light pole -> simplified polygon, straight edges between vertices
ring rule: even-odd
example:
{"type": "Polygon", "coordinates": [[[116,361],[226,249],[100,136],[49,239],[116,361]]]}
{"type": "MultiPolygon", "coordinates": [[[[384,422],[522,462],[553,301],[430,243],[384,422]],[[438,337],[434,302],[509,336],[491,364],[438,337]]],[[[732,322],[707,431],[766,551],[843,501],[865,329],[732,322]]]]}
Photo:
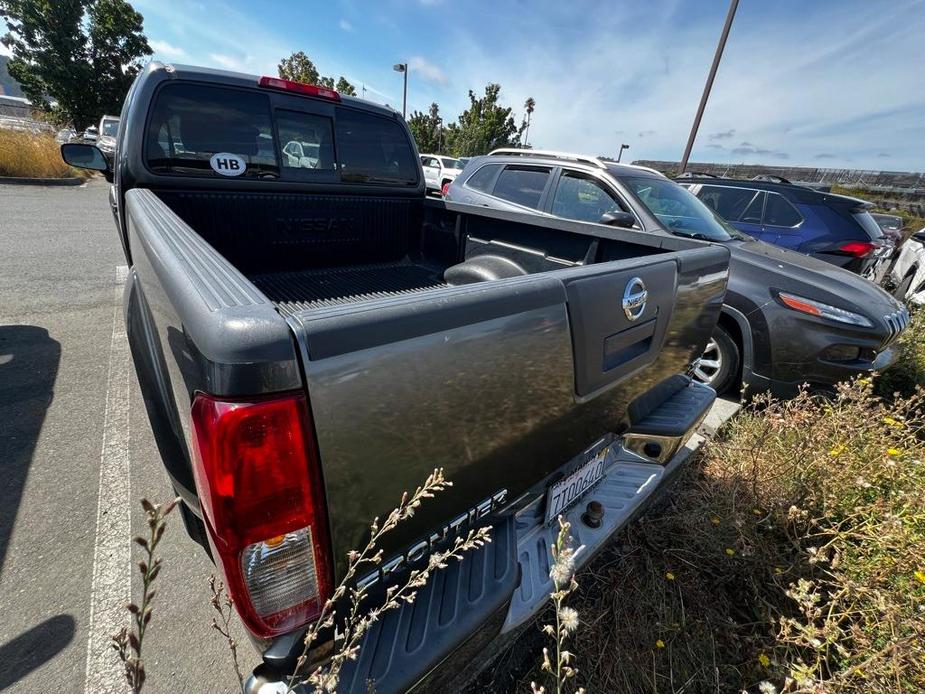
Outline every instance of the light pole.
{"type": "Polygon", "coordinates": [[[407,114],[406,110],[407,104],[407,91],[408,69],[408,63],[401,63],[393,65],[393,69],[398,72],[403,73],[404,80],[403,93],[403,118],[407,118],[407,114]]]}
{"type": "Polygon", "coordinates": [[[713,62],[705,86],[680,166],[679,174],[685,172],[702,117],[723,52],[736,11],[739,0],[731,0],[724,27],[714,55],[713,62]]]}
{"type": "Polygon", "coordinates": [[[620,149],[618,155],[617,162],[618,164],[621,160],[623,150],[629,149],[629,145],[625,144],[621,144],[620,149]]]}

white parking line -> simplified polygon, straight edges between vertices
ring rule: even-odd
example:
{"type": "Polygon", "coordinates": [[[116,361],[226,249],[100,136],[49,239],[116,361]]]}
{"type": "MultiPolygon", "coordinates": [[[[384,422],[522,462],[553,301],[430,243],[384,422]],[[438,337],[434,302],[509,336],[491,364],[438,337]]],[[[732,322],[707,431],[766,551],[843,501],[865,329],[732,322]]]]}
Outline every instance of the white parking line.
{"type": "Polygon", "coordinates": [[[112,339],[110,345],[106,400],[99,480],[99,489],[87,648],[85,694],[124,694],[127,690],[121,663],[110,645],[110,636],[128,621],[124,606],[131,597],[131,535],[129,458],[129,393],[130,357],[121,308],[121,291],[129,270],[126,266],[117,266],[115,280],[112,339]]]}

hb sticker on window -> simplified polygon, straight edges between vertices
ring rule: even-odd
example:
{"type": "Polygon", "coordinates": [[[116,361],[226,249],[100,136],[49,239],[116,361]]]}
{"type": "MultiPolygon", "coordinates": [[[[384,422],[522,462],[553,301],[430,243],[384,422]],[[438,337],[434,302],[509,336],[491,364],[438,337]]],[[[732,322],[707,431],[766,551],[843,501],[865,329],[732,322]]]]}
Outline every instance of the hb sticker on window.
{"type": "Polygon", "coordinates": [[[217,173],[224,176],[238,176],[245,172],[246,167],[246,163],[242,157],[232,153],[220,152],[213,155],[210,159],[210,167],[217,173]]]}

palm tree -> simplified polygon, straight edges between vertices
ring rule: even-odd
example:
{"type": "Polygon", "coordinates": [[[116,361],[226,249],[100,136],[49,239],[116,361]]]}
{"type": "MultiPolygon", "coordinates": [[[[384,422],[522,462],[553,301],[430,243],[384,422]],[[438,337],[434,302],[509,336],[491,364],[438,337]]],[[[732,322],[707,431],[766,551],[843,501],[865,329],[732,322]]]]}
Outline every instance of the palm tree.
{"type": "Polygon", "coordinates": [[[531,116],[535,109],[535,101],[533,97],[530,97],[526,99],[524,106],[526,113],[526,118],[522,142],[523,146],[528,144],[528,134],[531,118],[531,116]]]}

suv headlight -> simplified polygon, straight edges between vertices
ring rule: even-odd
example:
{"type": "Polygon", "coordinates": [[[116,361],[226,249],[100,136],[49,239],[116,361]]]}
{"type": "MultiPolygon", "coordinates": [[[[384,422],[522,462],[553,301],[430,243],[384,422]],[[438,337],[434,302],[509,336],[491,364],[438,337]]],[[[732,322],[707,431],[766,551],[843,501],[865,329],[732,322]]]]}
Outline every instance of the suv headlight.
{"type": "Polygon", "coordinates": [[[776,295],[782,303],[789,308],[803,313],[824,318],[843,323],[865,327],[873,327],[873,323],[865,316],[817,301],[795,295],[780,292],[776,295]]]}

